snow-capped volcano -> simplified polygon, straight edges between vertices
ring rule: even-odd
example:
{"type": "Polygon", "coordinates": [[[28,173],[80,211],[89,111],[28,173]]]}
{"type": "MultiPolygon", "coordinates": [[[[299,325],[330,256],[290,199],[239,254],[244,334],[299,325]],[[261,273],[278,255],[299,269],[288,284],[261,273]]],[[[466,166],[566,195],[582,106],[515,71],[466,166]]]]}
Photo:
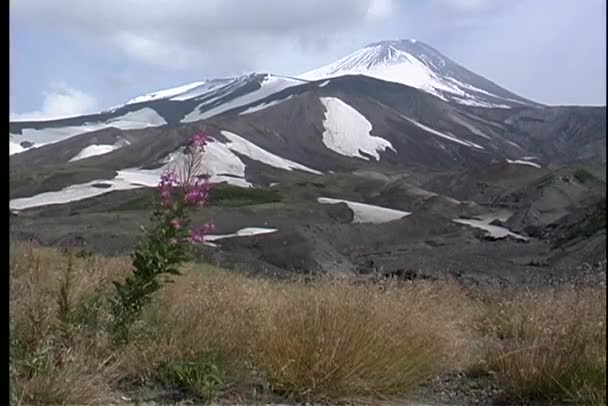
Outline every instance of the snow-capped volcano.
{"type": "Polygon", "coordinates": [[[457,102],[463,104],[484,107],[501,107],[506,108],[525,105],[539,105],[506,90],[459,65],[425,43],[412,39],[375,42],[328,65],[300,75],[300,79],[317,80],[346,75],[360,74],[387,81],[399,83],[418,88],[443,99],[457,102]]]}

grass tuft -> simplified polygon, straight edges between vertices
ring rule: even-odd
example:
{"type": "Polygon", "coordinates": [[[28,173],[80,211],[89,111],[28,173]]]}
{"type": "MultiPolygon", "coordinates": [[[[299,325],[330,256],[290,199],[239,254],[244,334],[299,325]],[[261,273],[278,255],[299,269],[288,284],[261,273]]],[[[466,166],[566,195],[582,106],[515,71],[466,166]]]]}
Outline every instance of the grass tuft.
{"type": "Polygon", "coordinates": [[[482,324],[486,335],[494,339],[493,346],[487,355],[487,363],[511,396],[522,399],[565,400],[581,404],[606,404],[606,289],[589,289],[583,292],[578,292],[572,288],[564,290],[517,294],[504,297],[491,306],[486,307],[487,312],[482,324]]]}
{"type": "Polygon", "coordinates": [[[470,312],[466,303],[447,300],[442,293],[457,294],[453,287],[438,285],[402,287],[390,286],[382,292],[375,286],[356,286],[346,281],[325,281],[305,286],[285,286],[275,291],[272,307],[266,309],[259,343],[254,354],[255,363],[266,372],[271,385],[275,390],[299,397],[323,397],[336,398],[352,396],[375,397],[391,397],[407,394],[436,374],[447,371],[462,360],[457,355],[464,354],[465,335],[460,328],[470,312]]]}

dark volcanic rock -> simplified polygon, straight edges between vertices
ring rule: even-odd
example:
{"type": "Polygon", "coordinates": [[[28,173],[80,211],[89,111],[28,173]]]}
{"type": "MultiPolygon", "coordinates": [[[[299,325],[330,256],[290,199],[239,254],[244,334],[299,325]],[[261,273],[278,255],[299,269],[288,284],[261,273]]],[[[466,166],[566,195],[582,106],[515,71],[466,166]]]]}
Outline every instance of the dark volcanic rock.
{"type": "Polygon", "coordinates": [[[352,222],[354,218],[354,214],[352,210],[348,206],[347,204],[343,203],[339,203],[333,204],[324,205],[325,210],[329,217],[339,223],[347,224],[352,222]]]}

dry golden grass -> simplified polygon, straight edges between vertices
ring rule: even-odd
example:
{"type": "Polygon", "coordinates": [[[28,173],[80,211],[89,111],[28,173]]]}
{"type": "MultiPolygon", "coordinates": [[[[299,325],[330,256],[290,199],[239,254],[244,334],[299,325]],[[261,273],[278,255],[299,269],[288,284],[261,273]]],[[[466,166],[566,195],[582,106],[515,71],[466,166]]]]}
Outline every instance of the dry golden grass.
{"type": "MultiPolygon", "coordinates": [[[[102,331],[84,335],[78,324],[66,326],[58,320],[58,295],[65,273],[67,261],[55,250],[18,246],[11,252],[10,275],[10,314],[11,392],[14,402],[29,404],[86,404],[105,403],[111,394],[110,387],[118,376],[118,359],[105,348],[105,340],[102,331]]],[[[127,270],[121,261],[92,258],[87,260],[75,260],[73,266],[73,277],[69,293],[69,300],[74,309],[83,308],[91,299],[101,294],[100,287],[106,287],[105,278],[111,273],[118,274],[127,270]]]]}
{"type": "Polygon", "coordinates": [[[455,286],[442,284],[402,287],[386,285],[382,292],[378,286],[359,286],[342,281],[322,281],[308,285],[288,285],[275,289],[271,306],[263,312],[264,319],[261,325],[259,342],[253,353],[254,362],[263,369],[275,389],[300,396],[329,397],[363,396],[380,397],[403,395],[434,375],[453,368],[466,359],[468,345],[471,341],[464,327],[469,324],[472,309],[455,286]]]}
{"type": "Polygon", "coordinates": [[[246,360],[263,373],[274,390],[297,396],[388,396],[406,393],[434,374],[453,368],[469,356],[472,341],[465,329],[471,323],[473,307],[455,286],[442,284],[411,287],[390,286],[382,291],[376,286],[356,286],[348,281],[323,281],[313,284],[271,282],[213,270],[205,272],[192,269],[162,291],[154,305],[150,306],[143,319],[146,324],[156,326],[154,344],[144,349],[134,346],[131,357],[123,361],[134,377],[149,374],[161,364],[172,360],[187,361],[196,359],[206,352],[217,351],[229,359],[246,360]]]}
{"type": "Polygon", "coordinates": [[[576,399],[605,399],[605,289],[578,294],[568,291],[537,295],[506,296],[481,305],[452,283],[380,284],[357,284],[349,280],[319,280],[311,283],[267,281],[220,270],[208,265],[189,265],[183,269],[184,274],[158,292],[133,330],[133,338],[126,346],[114,347],[106,330],[109,314],[106,298],[112,290],[111,281],[125,276],[130,270],[129,258],[73,258],[71,274],[67,275],[68,256],[55,250],[18,245],[11,248],[10,283],[11,382],[12,400],[38,404],[71,403],[83,404],[104,403],[123,383],[156,380],[174,383],[204,397],[231,385],[240,387],[251,380],[249,375],[254,369],[275,392],[299,398],[390,397],[407,394],[432,376],[475,363],[486,348],[486,367],[491,367],[511,393],[524,397],[541,393],[576,399]],[[66,294],[61,307],[58,300],[63,287],[66,294]],[[603,390],[596,382],[603,372],[603,390]]]}
{"type": "Polygon", "coordinates": [[[482,323],[485,335],[495,339],[491,346],[487,356],[488,367],[496,372],[499,379],[511,395],[520,398],[537,398],[547,400],[559,399],[572,401],[578,404],[606,404],[606,290],[601,288],[578,291],[573,289],[549,290],[543,292],[511,294],[500,299],[485,307],[487,313],[482,323]]]}
{"type": "Polygon", "coordinates": [[[130,377],[148,376],[163,363],[197,360],[203,353],[218,352],[228,358],[241,359],[254,338],[259,325],[257,321],[260,317],[262,304],[266,297],[270,296],[267,282],[247,278],[238,274],[224,272],[209,266],[190,266],[184,269],[184,274],[158,292],[153,303],[144,312],[139,329],[144,335],[145,340],[136,340],[127,347],[123,356],[123,367],[130,377]]]}
{"type": "Polygon", "coordinates": [[[112,385],[118,377],[117,370],[118,364],[112,355],[105,360],[94,356],[88,356],[89,348],[72,347],[59,350],[48,346],[18,362],[21,376],[13,378],[12,398],[24,404],[106,404],[111,399],[112,391],[112,385]]]}

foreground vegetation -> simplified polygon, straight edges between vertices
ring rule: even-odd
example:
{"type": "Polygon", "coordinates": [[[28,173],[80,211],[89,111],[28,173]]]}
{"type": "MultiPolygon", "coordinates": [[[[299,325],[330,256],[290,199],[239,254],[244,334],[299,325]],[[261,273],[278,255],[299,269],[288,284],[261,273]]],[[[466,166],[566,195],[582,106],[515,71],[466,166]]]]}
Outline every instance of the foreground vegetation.
{"type": "Polygon", "coordinates": [[[131,328],[131,340],[118,346],[112,338],[112,280],[123,280],[132,273],[130,258],[105,258],[20,244],[11,246],[10,271],[10,367],[11,401],[15,404],[75,404],[108,403],[130,388],[146,385],[179,389],[185,396],[206,400],[220,397],[253,401],[264,401],[276,396],[301,399],[384,398],[407,397],[432,377],[459,369],[492,375],[510,398],[571,400],[577,404],[606,404],[606,293],[604,289],[570,290],[476,296],[449,282],[360,284],[350,279],[280,282],[252,278],[200,264],[187,264],[173,282],[156,291],[131,328]]]}

